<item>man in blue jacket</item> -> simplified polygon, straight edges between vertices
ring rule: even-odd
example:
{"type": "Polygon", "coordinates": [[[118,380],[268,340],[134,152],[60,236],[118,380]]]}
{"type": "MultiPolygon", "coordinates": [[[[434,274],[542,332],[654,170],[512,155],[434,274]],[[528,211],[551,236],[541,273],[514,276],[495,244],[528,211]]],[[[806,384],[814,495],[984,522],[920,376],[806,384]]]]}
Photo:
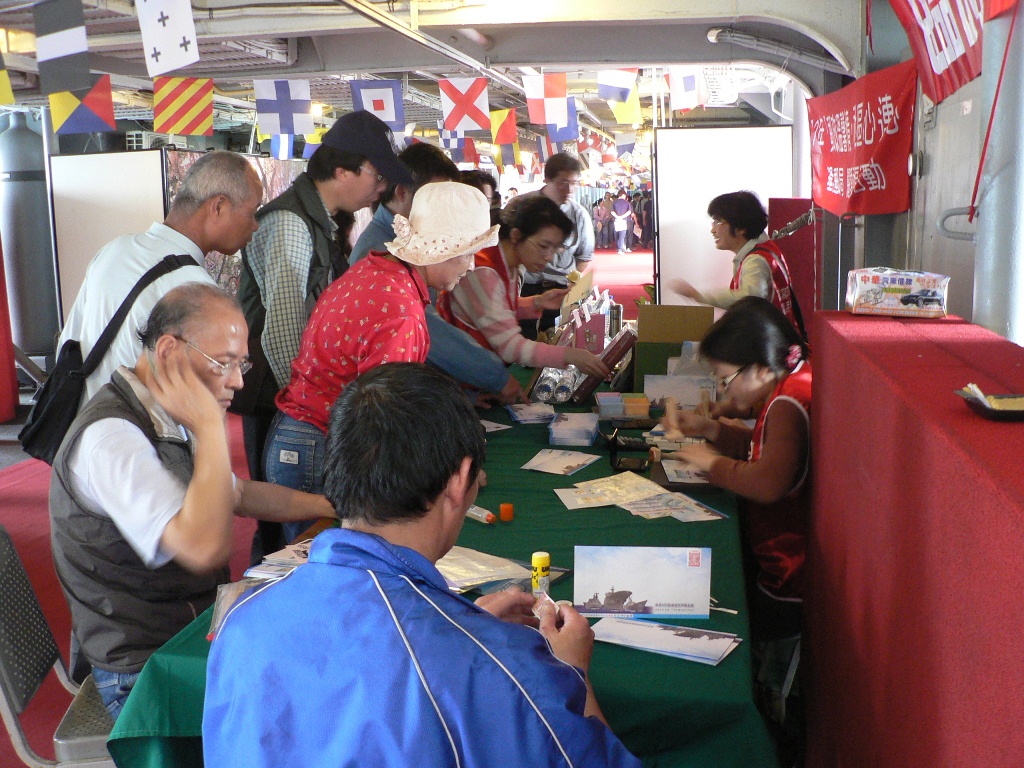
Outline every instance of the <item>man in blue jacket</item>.
{"type": "Polygon", "coordinates": [[[539,625],[531,618],[532,596],[514,591],[493,594],[473,603],[451,592],[434,563],[453,547],[482,482],[485,438],[474,410],[453,379],[424,364],[394,363],[375,368],[344,389],[332,412],[327,441],[326,494],[343,520],[344,528],[323,532],[312,544],[309,561],[285,578],[243,598],[229,614],[212,647],[208,670],[203,732],[206,764],[220,768],[301,765],[400,767],[412,766],[640,766],[607,727],[586,674],[594,637],[587,621],[570,607],[543,612],[539,625]]]}

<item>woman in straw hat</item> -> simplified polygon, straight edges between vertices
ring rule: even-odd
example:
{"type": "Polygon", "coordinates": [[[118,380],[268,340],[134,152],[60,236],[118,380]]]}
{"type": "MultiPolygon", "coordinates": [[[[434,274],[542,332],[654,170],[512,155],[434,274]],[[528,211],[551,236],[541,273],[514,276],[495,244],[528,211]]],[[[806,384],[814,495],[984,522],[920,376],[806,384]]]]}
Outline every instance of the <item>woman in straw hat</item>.
{"type": "MultiPolygon", "coordinates": [[[[342,390],[362,373],[387,362],[425,362],[430,342],[423,308],[430,302],[428,288],[451,289],[473,265],[473,253],[496,242],[498,226],[490,226],[489,201],[475,188],[454,181],[427,184],[416,193],[409,217],[394,216],[395,240],[386,244],[388,252],[371,252],[326,289],[317,302],[301,340],[299,354],[292,363],[290,383],[276,396],[277,412],[264,453],[265,476],[271,482],[316,493],[322,492],[321,466],[330,409],[342,390]]],[[[285,534],[290,539],[299,532],[286,527],[285,534]]]]}
{"type": "Polygon", "coordinates": [[[563,346],[555,346],[527,339],[522,334],[518,318],[539,317],[542,309],[558,309],[568,289],[553,289],[535,296],[520,296],[524,272],[541,272],[560,250],[564,241],[574,230],[573,223],[557,204],[543,196],[534,196],[512,209],[503,210],[498,245],[481,251],[476,257],[476,268],[458,283],[455,289],[442,295],[438,303],[438,312],[447,320],[471,335],[485,347],[494,350],[505,362],[537,367],[546,366],[564,368],[571,364],[588,374],[607,376],[609,369],[600,358],[587,350],[563,346]]]}

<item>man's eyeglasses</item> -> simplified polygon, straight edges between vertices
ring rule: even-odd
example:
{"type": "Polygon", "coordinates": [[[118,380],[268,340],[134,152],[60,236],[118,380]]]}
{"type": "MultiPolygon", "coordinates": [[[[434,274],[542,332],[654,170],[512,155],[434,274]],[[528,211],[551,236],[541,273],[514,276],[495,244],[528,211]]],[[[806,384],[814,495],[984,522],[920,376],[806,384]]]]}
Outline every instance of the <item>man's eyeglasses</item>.
{"type": "Polygon", "coordinates": [[[211,365],[213,372],[222,377],[227,377],[235,367],[243,376],[251,370],[253,365],[247,356],[239,361],[234,361],[227,363],[221,362],[211,357],[186,339],[176,336],[176,338],[201,355],[208,360],[211,365]]]}
{"type": "Polygon", "coordinates": [[[731,384],[748,366],[743,366],[731,374],[721,379],[717,380],[717,387],[724,392],[731,384]]]}
{"type": "Polygon", "coordinates": [[[377,183],[382,183],[386,182],[385,177],[370,166],[364,164],[359,167],[359,172],[365,171],[369,174],[375,176],[377,183]]]}

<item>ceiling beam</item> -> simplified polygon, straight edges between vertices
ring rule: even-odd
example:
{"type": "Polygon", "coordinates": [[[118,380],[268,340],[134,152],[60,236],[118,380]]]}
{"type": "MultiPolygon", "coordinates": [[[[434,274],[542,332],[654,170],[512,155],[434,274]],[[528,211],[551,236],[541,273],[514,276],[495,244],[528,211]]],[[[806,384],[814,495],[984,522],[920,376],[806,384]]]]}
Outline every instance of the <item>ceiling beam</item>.
{"type": "Polygon", "coordinates": [[[516,93],[524,94],[523,85],[486,64],[455,48],[410,26],[397,18],[365,0],[334,0],[385,28],[392,30],[428,49],[479,72],[488,78],[497,82],[516,93]]]}

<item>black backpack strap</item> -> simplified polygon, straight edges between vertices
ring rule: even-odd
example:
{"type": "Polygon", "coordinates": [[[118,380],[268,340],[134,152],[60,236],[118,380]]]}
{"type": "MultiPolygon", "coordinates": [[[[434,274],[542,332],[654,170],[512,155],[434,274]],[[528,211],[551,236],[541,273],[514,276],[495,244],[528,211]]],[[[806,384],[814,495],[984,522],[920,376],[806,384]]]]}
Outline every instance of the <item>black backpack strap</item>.
{"type": "Polygon", "coordinates": [[[124,300],[91,350],[82,367],[82,376],[87,377],[93,373],[102,360],[120,329],[138,296],[151,284],[160,277],[185,266],[200,266],[191,255],[180,254],[167,256],[143,275],[124,300]]]}

